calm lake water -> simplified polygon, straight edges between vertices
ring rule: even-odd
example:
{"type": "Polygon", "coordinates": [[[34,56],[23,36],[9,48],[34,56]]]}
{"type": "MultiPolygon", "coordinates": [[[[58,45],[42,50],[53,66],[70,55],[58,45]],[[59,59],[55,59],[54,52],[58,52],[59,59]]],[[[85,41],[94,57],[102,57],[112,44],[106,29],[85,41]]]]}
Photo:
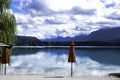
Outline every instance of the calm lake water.
{"type": "MultiPolygon", "coordinates": [[[[37,46],[39,47],[13,47],[12,51],[13,49],[11,60],[11,65],[9,66],[7,66],[7,74],[33,74],[48,75],[65,76],[69,76],[70,74],[70,72],[71,64],[67,62],[69,50],[69,47],[41,47],[37,46]]],[[[92,47],[94,48],[88,47],[84,48],[80,47],[75,47],[76,56],[77,60],[76,64],[75,62],[73,67],[74,69],[74,75],[77,76],[82,75],[86,76],[89,75],[105,76],[112,72],[120,72],[120,48],[110,48],[104,47],[100,48],[92,47]]]]}

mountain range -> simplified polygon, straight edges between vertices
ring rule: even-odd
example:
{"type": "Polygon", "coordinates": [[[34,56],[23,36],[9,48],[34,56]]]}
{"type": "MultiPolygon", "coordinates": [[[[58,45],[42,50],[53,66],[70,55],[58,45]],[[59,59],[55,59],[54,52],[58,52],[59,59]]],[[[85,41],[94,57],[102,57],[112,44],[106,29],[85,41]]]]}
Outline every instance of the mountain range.
{"type": "Polygon", "coordinates": [[[75,42],[80,41],[81,41],[85,39],[87,35],[77,35],[79,36],[69,37],[63,37],[59,36],[55,38],[47,39],[42,40],[42,41],[53,42],[64,42],[77,41],[75,42]]]}
{"type": "Polygon", "coordinates": [[[27,44],[32,45],[37,45],[41,46],[46,45],[67,45],[70,43],[67,43],[73,41],[79,43],[77,44],[90,45],[94,45],[92,44],[97,45],[97,44],[102,45],[100,44],[104,45],[104,42],[107,42],[107,44],[105,43],[107,45],[111,45],[112,42],[112,45],[119,45],[120,43],[120,27],[115,27],[117,28],[113,28],[101,29],[93,32],[88,35],[80,35],[73,37],[58,37],[44,40],[40,40],[35,37],[25,36],[17,36],[16,44],[19,45],[29,45],[27,44]]]}
{"type": "Polygon", "coordinates": [[[75,42],[80,41],[94,41],[98,42],[96,41],[105,42],[118,41],[116,42],[120,41],[120,27],[115,27],[117,28],[107,28],[98,30],[93,32],[88,35],[80,35],[73,37],[58,37],[44,40],[43,41],[54,42],[58,42],[65,41],[63,42],[73,41],[77,41],[75,42]]]}

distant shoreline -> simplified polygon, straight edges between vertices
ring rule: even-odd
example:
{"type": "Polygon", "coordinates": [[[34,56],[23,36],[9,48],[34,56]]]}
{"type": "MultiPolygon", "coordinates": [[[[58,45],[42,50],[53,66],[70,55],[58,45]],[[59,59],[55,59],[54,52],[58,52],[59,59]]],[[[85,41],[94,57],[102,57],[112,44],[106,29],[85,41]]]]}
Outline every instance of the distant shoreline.
{"type": "MultiPolygon", "coordinates": [[[[11,48],[69,48],[71,46],[14,46],[11,48]]],[[[95,49],[94,48],[96,49],[99,48],[103,49],[102,48],[108,49],[111,48],[120,48],[120,46],[75,46],[75,48],[82,48],[83,49],[88,48],[86,49],[91,48],[95,49]]]]}

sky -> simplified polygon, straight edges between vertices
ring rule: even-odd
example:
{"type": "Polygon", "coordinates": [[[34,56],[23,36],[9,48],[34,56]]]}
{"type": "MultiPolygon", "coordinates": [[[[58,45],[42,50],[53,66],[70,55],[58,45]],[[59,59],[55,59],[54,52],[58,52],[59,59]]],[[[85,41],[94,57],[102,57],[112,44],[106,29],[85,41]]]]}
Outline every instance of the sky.
{"type": "Polygon", "coordinates": [[[104,28],[120,27],[120,0],[12,0],[12,4],[11,6],[12,10],[11,11],[15,16],[17,23],[17,29],[16,33],[17,35],[26,36],[33,36],[38,38],[39,39],[46,39],[58,37],[73,37],[79,35],[83,35],[83,34],[87,35],[94,31],[104,28]]]}

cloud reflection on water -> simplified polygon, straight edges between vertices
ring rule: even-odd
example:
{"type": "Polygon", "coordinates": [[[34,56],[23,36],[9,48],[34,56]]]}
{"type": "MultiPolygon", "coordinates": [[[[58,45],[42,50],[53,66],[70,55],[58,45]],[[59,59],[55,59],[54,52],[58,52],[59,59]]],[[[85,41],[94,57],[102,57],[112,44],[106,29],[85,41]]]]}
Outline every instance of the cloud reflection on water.
{"type": "MultiPolygon", "coordinates": [[[[58,55],[53,53],[52,55],[50,52],[44,52],[40,51],[40,52],[35,53],[37,54],[23,55],[13,56],[11,57],[12,61],[10,67],[7,67],[7,73],[10,74],[33,74],[48,75],[65,76],[69,76],[70,74],[70,63],[67,62],[68,55],[66,54],[60,54],[62,55],[58,54],[58,55]]],[[[104,64],[100,64],[99,62],[95,61],[94,62],[91,58],[85,57],[78,57],[77,55],[77,61],[78,62],[74,63],[74,75],[94,75],[101,76],[106,75],[111,72],[116,72],[120,71],[119,66],[108,65],[104,64]]]]}

